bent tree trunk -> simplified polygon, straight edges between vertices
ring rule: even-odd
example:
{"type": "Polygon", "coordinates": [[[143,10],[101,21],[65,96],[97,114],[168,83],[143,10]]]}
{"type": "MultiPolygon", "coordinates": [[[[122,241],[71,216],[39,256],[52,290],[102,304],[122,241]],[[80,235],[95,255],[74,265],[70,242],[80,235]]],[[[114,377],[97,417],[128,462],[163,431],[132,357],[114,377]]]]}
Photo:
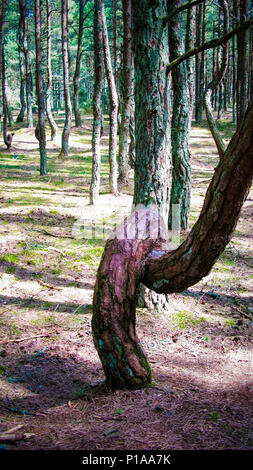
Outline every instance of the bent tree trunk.
{"type": "MultiPolygon", "coordinates": [[[[203,207],[198,220],[184,242],[175,251],[169,251],[167,242],[157,237],[147,238],[146,230],[147,224],[147,215],[140,214],[136,211],[113,239],[108,241],[98,271],[94,294],[92,326],[94,342],[103,366],[106,378],[111,387],[134,389],[150,385],[151,381],[151,370],[146,357],[139,343],[135,327],[136,292],[140,282],[159,293],[167,293],[180,292],[200,281],[203,277],[207,275],[229,241],[237,222],[241,208],[250,188],[253,176],[253,106],[252,102],[239,129],[232,139],[222,159],[216,169],[206,195],[203,207]],[[140,226],[145,228],[138,238],[131,234],[133,226],[140,230],[140,226]]],[[[154,218],[149,223],[149,230],[159,219],[154,218]]]]}

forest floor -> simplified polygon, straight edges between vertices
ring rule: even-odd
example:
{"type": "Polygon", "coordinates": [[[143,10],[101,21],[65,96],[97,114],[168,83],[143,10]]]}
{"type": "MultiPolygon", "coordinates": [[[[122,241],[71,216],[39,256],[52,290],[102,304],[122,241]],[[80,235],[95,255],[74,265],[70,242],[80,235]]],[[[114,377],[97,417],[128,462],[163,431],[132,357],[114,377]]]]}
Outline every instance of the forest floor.
{"type": "MultiPolygon", "coordinates": [[[[107,132],[103,138],[102,184],[98,207],[91,209],[88,195],[91,170],[91,135],[92,117],[87,115],[82,129],[72,128],[69,159],[63,162],[57,158],[61,137],[54,144],[48,139],[48,175],[40,178],[38,145],[33,130],[16,127],[12,151],[4,151],[4,143],[0,142],[0,353],[0,449],[67,450],[176,450],[246,450],[253,449],[253,298],[252,294],[253,276],[253,192],[246,200],[233,238],[207,277],[181,294],[173,294],[167,311],[137,309],[137,332],[153,370],[153,387],[137,391],[111,391],[105,386],[103,370],[92,340],[91,321],[93,286],[105,240],[92,237],[91,221],[96,220],[96,233],[106,227],[106,232],[130,213],[134,181],[122,188],[120,197],[112,197],[108,191],[107,132]],[[87,231],[83,239],[83,225],[87,231]]],[[[216,150],[209,132],[204,124],[200,127],[193,126],[191,134],[193,185],[190,222],[192,227],[201,209],[206,189],[218,160],[216,150]]],[[[224,120],[221,126],[225,138],[229,139],[234,127],[224,120]]]]}

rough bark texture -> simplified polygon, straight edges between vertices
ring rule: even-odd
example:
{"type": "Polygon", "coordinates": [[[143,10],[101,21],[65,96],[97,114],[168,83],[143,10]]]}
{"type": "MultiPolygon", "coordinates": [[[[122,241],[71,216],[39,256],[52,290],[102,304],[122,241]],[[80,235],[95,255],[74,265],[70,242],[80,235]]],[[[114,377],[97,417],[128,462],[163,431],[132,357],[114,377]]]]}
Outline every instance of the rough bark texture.
{"type": "Polygon", "coordinates": [[[41,13],[42,7],[41,0],[35,0],[35,35],[36,57],[36,89],[37,93],[38,113],[37,136],[38,134],[40,153],[40,175],[47,175],[47,160],[46,143],[45,120],[45,108],[44,89],[43,84],[42,61],[42,54],[41,31],[41,13]]]}
{"type": "MultiPolygon", "coordinates": [[[[187,71],[187,63],[183,62],[172,70],[173,106],[171,129],[172,159],[173,160],[172,183],[170,203],[169,228],[172,229],[173,204],[179,205],[180,228],[183,230],[187,229],[189,219],[191,188],[191,166],[189,146],[189,132],[190,128],[189,123],[190,98],[189,93],[187,71]]],[[[181,22],[179,18],[174,16],[169,22],[169,38],[170,60],[173,60],[183,52],[181,22]]],[[[180,7],[183,0],[176,0],[170,3],[172,9],[180,7]]]]}
{"type": "Polygon", "coordinates": [[[184,243],[174,251],[169,251],[167,242],[161,240],[162,236],[161,230],[157,231],[157,236],[147,237],[147,232],[157,225],[160,217],[149,213],[148,221],[145,211],[135,211],[126,223],[119,228],[113,239],[107,242],[98,272],[94,294],[92,325],[94,342],[101,360],[107,381],[113,387],[134,389],[150,385],[152,380],[150,367],[138,340],[135,327],[136,294],[139,282],[143,282],[148,287],[159,293],[170,293],[182,291],[196,283],[206,276],[230,239],[237,222],[241,208],[251,186],[253,175],[253,160],[252,156],[253,142],[253,103],[252,103],[239,129],[232,139],[222,159],[216,169],[208,189],[200,216],[184,243]]]}
{"type": "Polygon", "coordinates": [[[123,0],[123,11],[124,31],[123,48],[122,81],[122,102],[120,112],[121,116],[121,120],[119,128],[119,180],[123,182],[128,182],[129,160],[129,129],[132,105],[134,90],[134,77],[132,33],[132,0],[123,0]]]}
{"type": "Polygon", "coordinates": [[[168,59],[168,37],[167,28],[164,27],[162,18],[166,16],[167,10],[167,2],[163,0],[159,4],[145,0],[133,1],[134,35],[135,92],[135,129],[136,137],[135,148],[136,154],[134,192],[134,203],[135,207],[139,205],[155,205],[168,222],[169,200],[171,186],[171,169],[170,118],[169,89],[170,79],[166,71],[166,63],[168,59]]]}
{"type": "Polygon", "coordinates": [[[109,180],[110,192],[115,195],[118,195],[118,175],[117,152],[117,133],[118,111],[118,98],[116,86],[113,71],[109,43],[107,27],[104,6],[104,2],[102,2],[102,10],[103,32],[104,58],[105,68],[107,79],[109,92],[110,102],[110,119],[109,142],[109,163],[110,169],[109,180]]]}
{"type": "Polygon", "coordinates": [[[100,172],[101,160],[100,143],[101,133],[102,111],[102,101],[103,79],[103,34],[102,11],[102,0],[95,0],[94,9],[94,83],[93,106],[93,123],[92,146],[93,161],[92,164],[92,174],[90,190],[90,203],[95,204],[99,195],[100,183],[100,172]]]}
{"type": "Polygon", "coordinates": [[[50,126],[51,132],[51,141],[53,141],[57,138],[58,128],[53,116],[51,109],[51,105],[52,83],[52,79],[51,56],[51,13],[52,15],[51,8],[51,0],[47,0],[47,56],[47,89],[46,104],[46,108],[47,118],[50,126]]]}
{"type": "Polygon", "coordinates": [[[65,120],[64,127],[62,135],[62,142],[61,151],[59,157],[63,159],[68,157],[69,149],[69,139],[71,128],[72,109],[70,93],[69,80],[69,66],[68,27],[68,0],[62,0],[62,10],[61,14],[62,28],[62,54],[63,66],[64,88],[65,112],[65,120]]]}

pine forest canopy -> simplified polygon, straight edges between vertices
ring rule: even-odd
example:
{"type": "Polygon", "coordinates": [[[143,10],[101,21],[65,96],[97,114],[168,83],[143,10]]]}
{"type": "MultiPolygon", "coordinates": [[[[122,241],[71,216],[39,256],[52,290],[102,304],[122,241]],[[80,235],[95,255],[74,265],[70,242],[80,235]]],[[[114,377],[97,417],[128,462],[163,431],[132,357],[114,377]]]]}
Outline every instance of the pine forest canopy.
{"type": "Polygon", "coordinates": [[[92,173],[90,181],[90,203],[95,206],[99,197],[101,174],[101,137],[103,133],[105,116],[109,115],[109,134],[108,151],[110,192],[117,198],[119,185],[128,184],[130,172],[134,173],[133,213],[112,239],[108,240],[98,271],[94,294],[92,327],[94,340],[107,380],[114,387],[138,388],[151,384],[151,370],[135,332],[135,312],[139,285],[161,294],[178,292],[196,283],[209,272],[217,258],[224,249],[234,229],[252,181],[253,171],[253,22],[252,17],[253,5],[251,0],[208,0],[204,1],[160,0],[0,0],[0,102],[3,139],[8,150],[12,146],[14,120],[34,130],[40,148],[40,176],[47,175],[46,124],[50,127],[52,141],[59,133],[55,117],[61,115],[64,119],[58,156],[63,165],[69,154],[69,141],[72,126],[82,128],[82,117],[87,111],[93,115],[92,144],[92,173]],[[171,250],[164,232],[174,227],[176,207],[178,228],[188,230],[191,196],[191,161],[189,139],[192,121],[200,125],[206,117],[221,160],[212,178],[199,219],[177,250],[171,250]],[[237,129],[230,143],[225,145],[219,131],[219,121],[228,110],[237,129]],[[154,227],[160,227],[153,238],[151,234],[154,227]]]}

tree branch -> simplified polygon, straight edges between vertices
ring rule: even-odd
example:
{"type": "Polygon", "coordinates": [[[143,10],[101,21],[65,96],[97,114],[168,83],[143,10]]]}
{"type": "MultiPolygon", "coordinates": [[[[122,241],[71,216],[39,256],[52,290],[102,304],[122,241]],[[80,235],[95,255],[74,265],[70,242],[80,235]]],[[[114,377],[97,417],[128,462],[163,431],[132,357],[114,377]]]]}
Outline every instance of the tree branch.
{"type": "Polygon", "coordinates": [[[169,73],[173,68],[177,66],[185,60],[195,55],[208,49],[215,48],[224,44],[228,41],[235,35],[236,35],[245,29],[253,25],[253,17],[243,23],[239,26],[226,34],[218,38],[213,39],[203,44],[188,51],[177,58],[167,65],[167,73],[169,73]]]}
{"type": "Polygon", "coordinates": [[[189,9],[199,4],[204,2],[206,0],[196,0],[189,3],[185,3],[180,6],[181,7],[176,8],[169,14],[163,19],[164,26],[166,26],[167,22],[172,19],[171,18],[185,10],[189,9]]]}

